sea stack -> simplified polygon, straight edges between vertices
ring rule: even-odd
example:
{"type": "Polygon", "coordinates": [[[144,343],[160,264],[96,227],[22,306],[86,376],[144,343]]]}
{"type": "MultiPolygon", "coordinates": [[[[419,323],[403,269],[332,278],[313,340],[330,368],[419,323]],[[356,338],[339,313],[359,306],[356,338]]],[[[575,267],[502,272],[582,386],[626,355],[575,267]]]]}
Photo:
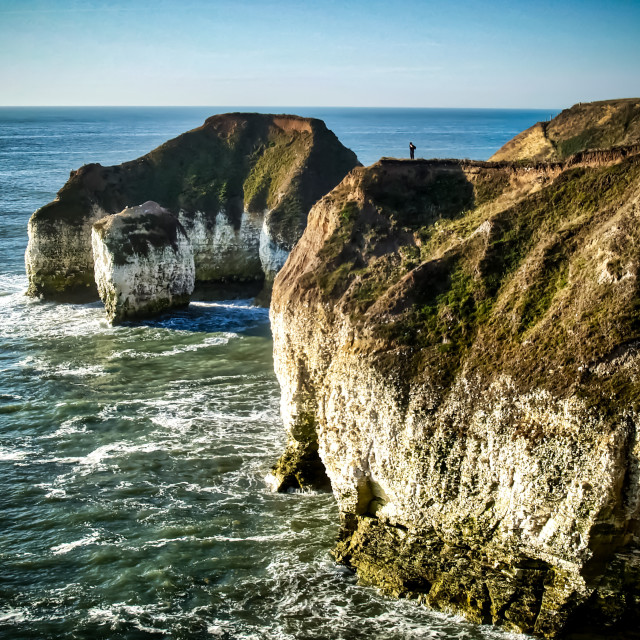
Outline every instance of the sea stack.
{"type": "Polygon", "coordinates": [[[29,222],[29,242],[25,258],[29,281],[28,294],[49,299],[97,298],[91,250],[91,230],[93,223],[108,215],[150,200],[165,208],[181,222],[193,247],[197,281],[202,282],[265,281],[269,290],[273,278],[304,229],[309,208],[322,196],[332,189],[358,162],[355,154],[341,144],[320,120],[284,115],[234,113],[211,117],[200,127],[171,140],[139,159],[116,166],[87,165],[73,172],[55,200],[34,213],[29,222]]]}
{"type": "Polygon", "coordinates": [[[305,232],[275,280],[271,308],[275,369],[282,388],[282,412],[290,444],[272,473],[272,483],[281,489],[330,482],[339,506],[341,525],[335,558],[357,571],[360,581],[481,622],[551,638],[571,633],[600,632],[612,638],[640,624],[640,313],[638,305],[640,226],[640,154],[630,147],[599,153],[584,152],[555,163],[383,160],[367,168],[356,168],[312,209],[305,232]]]}
{"type": "Polygon", "coordinates": [[[147,202],[139,206],[128,208],[118,214],[105,217],[93,224],[92,234],[95,280],[100,297],[104,304],[109,322],[116,323],[126,320],[149,317],[170,309],[188,305],[195,281],[195,271],[193,251],[184,229],[177,219],[155,202],[147,202]]]}

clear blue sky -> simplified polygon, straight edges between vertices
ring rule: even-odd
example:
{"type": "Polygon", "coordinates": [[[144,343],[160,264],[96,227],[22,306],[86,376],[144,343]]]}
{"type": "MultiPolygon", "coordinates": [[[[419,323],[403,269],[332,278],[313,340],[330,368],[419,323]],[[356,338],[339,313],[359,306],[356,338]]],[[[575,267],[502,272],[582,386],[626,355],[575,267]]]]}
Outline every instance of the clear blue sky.
{"type": "Polygon", "coordinates": [[[0,105],[162,105],[489,107],[558,108],[579,101],[640,96],[640,0],[493,1],[489,0],[273,0],[0,0],[0,105]]]}

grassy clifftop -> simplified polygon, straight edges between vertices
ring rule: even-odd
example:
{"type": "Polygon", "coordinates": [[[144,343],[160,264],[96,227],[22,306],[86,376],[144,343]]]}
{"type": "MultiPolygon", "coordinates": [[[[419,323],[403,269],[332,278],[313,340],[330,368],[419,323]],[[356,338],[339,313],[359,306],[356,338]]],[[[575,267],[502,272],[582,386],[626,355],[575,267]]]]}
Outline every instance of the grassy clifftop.
{"type": "Polygon", "coordinates": [[[304,226],[307,212],[314,202],[337,184],[348,171],[358,164],[354,153],[344,147],[320,120],[292,116],[235,113],[212,116],[202,126],[167,142],[139,159],[111,167],[92,164],[73,172],[55,201],[38,210],[33,217],[35,223],[73,222],[89,214],[94,204],[111,214],[152,199],[172,212],[197,210],[214,215],[223,208],[234,221],[243,211],[260,212],[266,208],[277,209],[285,227],[294,233],[304,226]]]}
{"type": "Polygon", "coordinates": [[[580,103],[562,111],[558,116],[547,122],[539,122],[515,137],[495,153],[490,159],[495,161],[538,160],[563,160],[576,153],[591,149],[606,149],[619,146],[635,145],[640,143],[640,98],[631,98],[587,103],[580,103]]]}
{"type": "Polygon", "coordinates": [[[499,373],[511,375],[523,388],[550,387],[556,394],[589,393],[605,405],[614,389],[636,402],[638,391],[629,381],[629,370],[620,371],[605,380],[594,372],[628,344],[640,339],[637,248],[640,244],[640,232],[635,218],[640,214],[640,155],[601,165],[564,168],[558,165],[527,167],[504,163],[382,161],[370,167],[358,169],[315,208],[309,228],[276,283],[275,296],[314,298],[348,315],[359,329],[359,348],[370,352],[382,367],[397,367],[400,360],[415,376],[437,377],[444,391],[458,373],[474,371],[488,380],[499,373]],[[317,223],[330,230],[321,239],[317,223]]]}

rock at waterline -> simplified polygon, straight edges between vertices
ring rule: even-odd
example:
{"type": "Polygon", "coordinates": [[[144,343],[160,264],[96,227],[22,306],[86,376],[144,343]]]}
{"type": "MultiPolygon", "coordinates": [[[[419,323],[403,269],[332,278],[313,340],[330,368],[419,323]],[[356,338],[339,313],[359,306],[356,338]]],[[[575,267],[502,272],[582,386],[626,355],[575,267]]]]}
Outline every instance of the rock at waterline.
{"type": "Polygon", "coordinates": [[[165,209],[156,203],[150,201],[141,205],[128,208],[118,214],[104,217],[92,226],[92,243],[95,279],[100,297],[104,304],[108,320],[112,323],[152,316],[169,309],[188,305],[195,282],[195,272],[193,250],[182,224],[165,209]]]}

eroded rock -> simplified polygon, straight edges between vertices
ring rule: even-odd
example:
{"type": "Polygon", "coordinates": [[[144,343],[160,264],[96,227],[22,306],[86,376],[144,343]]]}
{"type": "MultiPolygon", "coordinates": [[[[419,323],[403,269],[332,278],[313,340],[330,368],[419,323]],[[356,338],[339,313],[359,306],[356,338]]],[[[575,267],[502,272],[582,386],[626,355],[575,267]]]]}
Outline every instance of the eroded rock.
{"type": "Polygon", "coordinates": [[[182,225],[174,216],[154,202],[147,202],[139,206],[128,208],[118,214],[107,216],[94,223],[92,231],[92,246],[95,263],[95,279],[100,297],[104,304],[108,320],[112,323],[149,317],[170,309],[188,305],[195,281],[195,271],[193,250],[182,225]]]}
{"type": "Polygon", "coordinates": [[[338,502],[342,524],[336,559],[357,571],[360,581],[476,620],[547,637],[584,629],[616,635],[640,623],[640,584],[638,577],[640,494],[639,437],[640,375],[637,247],[640,243],[640,156],[631,149],[607,157],[585,154],[554,165],[435,161],[385,161],[355,170],[312,209],[305,232],[275,281],[271,308],[275,369],[282,388],[281,410],[291,444],[273,474],[284,488],[305,479],[304,469],[292,468],[297,451],[317,451],[338,502]]]}
{"type": "Polygon", "coordinates": [[[101,218],[146,201],[155,201],[179,219],[193,245],[197,281],[202,282],[252,281],[265,279],[270,286],[274,273],[304,230],[309,209],[323,195],[332,189],[358,163],[355,154],[344,147],[322,121],[294,116],[235,113],[213,116],[202,126],[167,142],[139,159],[109,168],[92,163],[73,172],[55,200],[34,213],[29,222],[29,242],[25,257],[29,285],[28,294],[49,299],[68,299],[80,295],[96,297],[91,249],[91,226],[101,218]]]}

